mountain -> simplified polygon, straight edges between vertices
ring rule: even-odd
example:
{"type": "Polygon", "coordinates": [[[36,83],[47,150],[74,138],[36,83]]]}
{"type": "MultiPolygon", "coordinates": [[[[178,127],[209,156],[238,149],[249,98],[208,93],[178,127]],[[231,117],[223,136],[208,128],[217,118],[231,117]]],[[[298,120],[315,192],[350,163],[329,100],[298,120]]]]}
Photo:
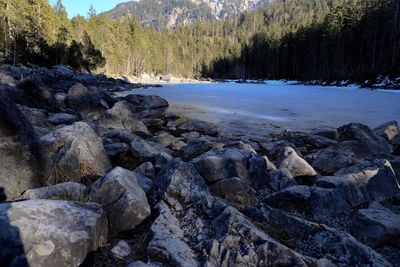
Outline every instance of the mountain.
{"type": "Polygon", "coordinates": [[[227,17],[268,5],[277,0],[161,0],[142,0],[140,1],[132,1],[119,4],[113,9],[107,12],[112,18],[116,19],[126,17],[137,17],[143,26],[147,26],[154,27],[158,29],[165,28],[173,28],[177,26],[191,24],[197,21],[202,20],[209,22],[227,18],[227,17]]]}

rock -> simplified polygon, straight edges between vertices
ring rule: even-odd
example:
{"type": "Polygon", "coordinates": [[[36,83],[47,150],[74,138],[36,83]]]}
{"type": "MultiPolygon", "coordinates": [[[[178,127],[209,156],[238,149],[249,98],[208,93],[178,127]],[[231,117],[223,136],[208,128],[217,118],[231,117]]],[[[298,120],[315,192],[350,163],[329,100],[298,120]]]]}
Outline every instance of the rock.
{"type": "Polygon", "coordinates": [[[86,186],[82,184],[70,182],[66,182],[68,183],[63,183],[51,186],[43,187],[35,189],[26,190],[22,196],[22,197],[28,199],[39,199],[60,200],[64,200],[85,202],[88,197],[88,190],[86,186]]]}
{"type": "Polygon", "coordinates": [[[51,165],[50,160],[45,151],[40,141],[32,127],[14,103],[0,91],[0,153],[1,157],[0,166],[0,188],[4,188],[4,193],[9,200],[21,195],[25,190],[39,187],[45,183],[47,178],[51,177],[51,165]]]}
{"type": "Polygon", "coordinates": [[[280,153],[278,157],[278,161],[277,161],[279,168],[287,168],[291,173],[294,177],[312,177],[317,175],[316,171],[314,170],[312,166],[308,164],[305,160],[300,157],[293,148],[289,147],[285,147],[280,153]]]}
{"type": "Polygon", "coordinates": [[[247,184],[243,182],[240,178],[235,177],[231,178],[220,180],[210,186],[211,190],[217,195],[233,203],[238,205],[240,207],[244,207],[245,205],[256,204],[256,192],[247,184]]]}
{"type": "Polygon", "coordinates": [[[159,215],[151,227],[151,230],[153,237],[148,246],[148,252],[154,257],[177,267],[195,267],[200,265],[194,253],[184,241],[184,235],[179,226],[179,221],[175,218],[166,204],[161,202],[155,207],[159,210],[159,215]]]}
{"type": "Polygon", "coordinates": [[[193,131],[198,132],[204,135],[215,136],[219,135],[219,130],[217,126],[213,124],[207,122],[189,119],[177,125],[177,129],[182,132],[189,132],[193,131]]]}
{"type": "Polygon", "coordinates": [[[266,202],[270,205],[284,210],[291,211],[307,212],[309,207],[309,202],[311,195],[311,191],[310,187],[306,186],[299,185],[297,186],[293,186],[285,189],[279,192],[274,194],[267,198],[266,202]]]}
{"type": "Polygon", "coordinates": [[[31,108],[25,106],[19,105],[17,105],[19,109],[20,110],[31,125],[44,128],[50,128],[51,126],[47,121],[48,113],[47,111],[43,109],[31,108]]]}
{"type": "Polygon", "coordinates": [[[118,167],[112,170],[103,178],[99,180],[92,186],[92,190],[90,196],[92,201],[101,204],[106,212],[109,219],[110,229],[117,231],[121,231],[132,230],[150,215],[150,210],[145,193],[139,185],[136,177],[134,173],[118,167]]]}
{"type": "Polygon", "coordinates": [[[112,106],[115,102],[111,96],[97,88],[93,86],[87,87],[81,84],[76,84],[70,88],[68,92],[68,105],[73,109],[79,112],[84,118],[88,117],[92,112],[96,117],[100,113],[108,109],[111,104],[112,106]]]}
{"type": "Polygon", "coordinates": [[[269,172],[267,178],[267,184],[270,189],[274,191],[280,191],[285,189],[289,187],[297,185],[297,183],[294,178],[293,176],[288,169],[284,168],[275,170],[269,172]]]}
{"type": "Polygon", "coordinates": [[[48,118],[47,120],[51,123],[55,125],[67,124],[71,124],[79,120],[78,116],[66,113],[58,113],[56,114],[51,114],[48,118]]]}
{"type": "Polygon", "coordinates": [[[375,162],[356,165],[340,171],[333,177],[326,177],[324,182],[318,181],[316,186],[323,186],[323,188],[313,187],[309,204],[310,211],[317,217],[323,219],[327,216],[331,216],[352,208],[356,208],[364,204],[370,203],[374,201],[382,201],[390,199],[400,192],[400,188],[389,162],[385,160],[376,160],[375,162]]]}
{"type": "Polygon", "coordinates": [[[237,148],[241,150],[246,150],[255,154],[257,154],[256,150],[250,145],[245,143],[241,141],[236,141],[238,142],[232,142],[225,145],[224,144],[224,148],[237,148]]]}
{"type": "Polygon", "coordinates": [[[127,267],[158,267],[162,266],[161,264],[157,263],[145,263],[141,261],[133,261],[135,262],[131,262],[127,267]]]}
{"type": "Polygon", "coordinates": [[[123,259],[131,255],[132,253],[132,252],[129,245],[126,241],[122,240],[121,240],[111,249],[111,253],[116,257],[122,259],[123,259]]]}
{"type": "Polygon", "coordinates": [[[192,161],[198,171],[204,178],[208,184],[211,184],[221,180],[234,177],[238,177],[244,182],[253,187],[258,187],[266,183],[265,177],[266,163],[262,157],[247,151],[234,148],[228,149],[218,149],[212,150],[195,159],[192,161]]]}
{"type": "Polygon", "coordinates": [[[285,131],[278,136],[274,138],[277,139],[281,139],[286,140],[294,144],[295,146],[299,148],[301,147],[305,147],[307,151],[312,151],[316,149],[323,149],[328,147],[336,143],[334,140],[318,135],[309,134],[290,131],[285,131]]]}
{"type": "Polygon", "coordinates": [[[374,133],[377,135],[382,137],[388,141],[392,141],[394,137],[400,134],[400,129],[399,129],[397,121],[391,121],[381,125],[374,129],[374,133]]]}
{"type": "Polygon", "coordinates": [[[58,103],[54,97],[54,96],[50,89],[37,79],[32,78],[27,78],[20,81],[17,86],[22,92],[22,98],[23,102],[19,104],[22,104],[31,107],[48,110],[54,112],[59,112],[60,110],[58,103]]]}
{"type": "Polygon", "coordinates": [[[177,140],[178,139],[174,136],[168,133],[164,132],[160,132],[153,138],[152,139],[153,141],[158,143],[164,146],[164,147],[168,147],[172,145],[172,143],[176,142],[177,140]]]}
{"type": "Polygon", "coordinates": [[[392,266],[381,255],[369,247],[359,242],[352,236],[348,233],[330,228],[325,225],[312,222],[287,214],[279,210],[265,206],[259,209],[248,207],[245,212],[253,220],[268,226],[267,231],[286,242],[290,242],[296,249],[304,254],[315,257],[319,259],[308,262],[308,266],[361,266],[365,265],[380,266],[392,266]]]}
{"type": "Polygon", "coordinates": [[[147,128],[153,131],[157,131],[162,129],[165,124],[165,121],[161,119],[153,118],[145,118],[144,117],[143,122],[147,128]]]}
{"type": "Polygon", "coordinates": [[[395,155],[400,155],[400,134],[398,135],[392,139],[393,151],[395,155]]]}
{"type": "Polygon", "coordinates": [[[129,144],[137,138],[138,138],[136,135],[126,130],[111,130],[102,135],[103,138],[111,139],[115,142],[112,143],[125,143],[129,144]]]}
{"type": "Polygon", "coordinates": [[[113,159],[124,154],[129,151],[129,145],[128,145],[125,143],[112,143],[114,144],[106,145],[104,147],[108,157],[111,159],[113,159]]]}
{"type": "Polygon", "coordinates": [[[277,168],[273,162],[272,164],[271,160],[270,162],[267,156],[263,156],[263,157],[266,162],[266,170],[267,172],[277,170],[277,168]]]}
{"type": "Polygon", "coordinates": [[[288,141],[284,140],[282,140],[280,141],[271,142],[265,143],[260,143],[260,147],[262,152],[266,155],[267,155],[269,159],[276,160],[278,157],[281,150],[286,147],[291,147],[294,149],[297,147],[292,143],[288,141]]]}
{"type": "Polygon", "coordinates": [[[355,141],[347,141],[345,142],[339,143],[329,148],[321,150],[318,152],[312,164],[315,169],[319,172],[326,175],[331,175],[339,170],[350,166],[355,164],[359,164],[375,158],[369,149],[359,142],[355,141]]]}
{"type": "Polygon", "coordinates": [[[57,174],[56,181],[65,181],[80,182],[84,180],[88,180],[97,179],[104,176],[107,171],[111,168],[111,164],[106,154],[101,138],[96,135],[96,134],[89,125],[83,122],[78,122],[71,125],[60,128],[41,138],[42,141],[48,149],[48,151],[57,169],[57,174]]]}
{"type": "Polygon", "coordinates": [[[95,204],[83,204],[74,202],[47,200],[30,200],[12,203],[0,204],[0,258],[5,266],[68,266],[72,267],[81,265],[89,253],[106,244],[108,231],[106,216],[100,207],[95,204]]]}
{"type": "Polygon", "coordinates": [[[350,141],[356,141],[362,144],[375,156],[387,155],[387,154],[391,153],[391,148],[389,144],[381,137],[377,136],[371,129],[364,125],[354,123],[343,126],[338,129],[339,137],[339,142],[350,141]]]}
{"type": "Polygon", "coordinates": [[[143,190],[146,194],[149,193],[153,186],[153,181],[150,179],[142,175],[138,174],[135,171],[135,175],[137,179],[137,181],[139,185],[143,190]]]}
{"type": "Polygon", "coordinates": [[[338,134],[337,130],[325,129],[319,129],[321,130],[316,130],[311,134],[316,135],[328,138],[329,139],[337,141],[339,137],[338,134]]]}
{"type": "Polygon", "coordinates": [[[133,156],[136,161],[137,161],[138,165],[146,162],[150,162],[154,163],[155,162],[155,158],[160,154],[159,150],[158,150],[152,146],[147,142],[138,136],[137,138],[130,143],[130,149],[133,156]]]}
{"type": "Polygon", "coordinates": [[[118,101],[113,107],[113,108],[108,110],[101,115],[98,120],[99,126],[105,129],[112,130],[126,130],[139,136],[146,137],[150,136],[150,133],[147,128],[141,120],[137,118],[133,110],[134,108],[129,102],[125,101],[118,101]]]}
{"type": "Polygon", "coordinates": [[[174,159],[171,155],[165,152],[161,152],[156,156],[154,161],[154,165],[156,172],[158,172],[164,168],[168,163],[169,162],[174,159]]]}
{"type": "MultiPolygon", "coordinates": [[[[212,223],[215,233],[215,239],[227,249],[229,254],[225,255],[234,266],[245,264],[244,266],[264,266],[267,264],[273,266],[308,266],[312,260],[301,255],[276,241],[263,231],[251,222],[242,214],[232,207],[227,207],[218,217],[214,219],[212,223]],[[247,248],[242,250],[237,247],[247,248]]],[[[222,261],[214,258],[214,262],[220,263],[222,261]]]]}
{"type": "Polygon", "coordinates": [[[400,214],[395,214],[386,209],[382,208],[373,208],[363,209],[359,210],[356,216],[353,221],[352,230],[353,235],[364,243],[374,248],[379,246],[386,245],[390,244],[400,249],[400,214]]]}
{"type": "Polygon", "coordinates": [[[177,159],[170,162],[155,179],[153,184],[157,185],[157,193],[160,198],[176,210],[181,210],[192,203],[195,203],[204,198],[205,195],[210,195],[208,188],[203,179],[192,164],[183,162],[178,159],[177,159]]]}
{"type": "Polygon", "coordinates": [[[146,95],[128,94],[124,99],[129,102],[134,106],[134,110],[137,111],[146,110],[161,109],[165,109],[169,107],[169,106],[168,102],[164,99],[158,96],[152,95],[146,95]]]}
{"type": "Polygon", "coordinates": [[[208,151],[212,148],[210,143],[206,141],[202,141],[200,140],[198,141],[189,143],[187,146],[184,146],[180,154],[179,152],[178,155],[180,155],[184,161],[189,161],[203,154],[208,151]]]}
{"type": "Polygon", "coordinates": [[[148,162],[144,163],[135,169],[134,172],[141,175],[146,177],[152,180],[154,180],[155,176],[155,169],[152,163],[151,162],[148,162]]]}

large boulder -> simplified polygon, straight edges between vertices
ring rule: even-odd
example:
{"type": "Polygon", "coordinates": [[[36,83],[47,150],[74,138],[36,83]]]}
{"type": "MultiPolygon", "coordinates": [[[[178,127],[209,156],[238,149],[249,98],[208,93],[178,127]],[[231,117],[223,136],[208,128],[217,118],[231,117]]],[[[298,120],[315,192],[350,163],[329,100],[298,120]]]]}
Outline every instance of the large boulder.
{"type": "Polygon", "coordinates": [[[145,110],[160,109],[165,109],[169,107],[169,106],[168,102],[164,99],[158,96],[154,95],[145,95],[129,94],[131,95],[127,95],[124,99],[132,104],[134,108],[134,110],[139,111],[145,110]]]}
{"type": "Polygon", "coordinates": [[[316,157],[312,164],[315,169],[322,174],[327,175],[332,175],[341,169],[348,167],[352,165],[366,162],[366,161],[374,159],[375,157],[370,150],[366,146],[359,142],[355,141],[346,141],[334,145],[326,149],[320,150],[316,155],[316,157]]]}
{"type": "Polygon", "coordinates": [[[307,255],[319,258],[312,266],[362,266],[366,265],[377,266],[391,266],[389,262],[381,255],[369,247],[361,243],[348,233],[328,227],[323,224],[314,223],[298,217],[293,216],[279,210],[265,206],[260,209],[252,207],[248,207],[245,212],[252,220],[267,226],[267,231],[275,236],[279,237],[283,241],[288,242],[298,250],[307,255]]]}
{"type": "Polygon", "coordinates": [[[86,118],[90,115],[95,115],[95,118],[100,113],[106,110],[115,103],[115,100],[109,95],[98,88],[93,86],[87,87],[79,83],[71,87],[68,92],[68,103],[69,107],[79,112],[82,116],[86,118]]]}
{"type": "Polygon", "coordinates": [[[81,265],[88,254],[93,251],[97,250],[98,247],[106,245],[108,232],[107,219],[105,214],[97,204],[82,204],[74,202],[46,200],[29,200],[20,202],[0,204],[0,257],[2,266],[68,266],[73,267],[81,265]]]}
{"type": "Polygon", "coordinates": [[[363,209],[359,210],[353,222],[352,229],[352,234],[364,243],[372,247],[376,247],[390,244],[399,248],[400,248],[400,215],[392,212],[379,205],[375,205],[375,207],[371,207],[367,209],[363,209]]]}
{"type": "Polygon", "coordinates": [[[226,149],[214,149],[193,160],[195,166],[199,173],[203,176],[207,183],[211,184],[227,178],[237,177],[250,186],[257,187],[265,183],[265,179],[266,162],[264,158],[251,152],[234,148],[230,148],[226,149]]]}
{"type": "Polygon", "coordinates": [[[86,186],[82,184],[71,182],[62,183],[50,186],[27,190],[23,195],[23,198],[30,199],[39,199],[60,200],[79,201],[83,202],[87,200],[88,196],[88,190],[86,186]]]}
{"type": "Polygon", "coordinates": [[[129,102],[125,101],[118,101],[113,107],[102,114],[101,115],[98,120],[100,127],[105,129],[112,130],[126,130],[132,133],[142,136],[146,137],[150,135],[150,133],[144,123],[139,119],[137,117],[133,110],[135,109],[129,102]]]}
{"type": "Polygon", "coordinates": [[[161,201],[156,207],[159,211],[159,215],[156,219],[151,227],[151,231],[153,236],[148,246],[149,253],[154,257],[173,266],[182,267],[196,267],[200,265],[196,256],[184,240],[184,234],[179,226],[179,222],[165,203],[161,201]]]}
{"type": "Polygon", "coordinates": [[[339,138],[339,142],[350,141],[356,141],[362,144],[375,156],[387,155],[391,152],[391,148],[389,144],[381,137],[376,135],[369,127],[361,124],[353,123],[340,127],[338,130],[339,138]]]}
{"type": "Polygon", "coordinates": [[[188,119],[183,122],[179,123],[177,126],[177,130],[181,132],[192,132],[192,131],[201,133],[202,134],[212,136],[217,136],[219,133],[219,128],[215,125],[214,124],[203,121],[196,120],[190,119],[188,119]]]}
{"type": "Polygon", "coordinates": [[[384,138],[388,141],[392,141],[394,137],[400,134],[400,129],[399,129],[397,121],[391,121],[381,125],[374,129],[375,134],[384,138]]]}
{"type": "Polygon", "coordinates": [[[110,226],[111,230],[120,231],[132,230],[150,215],[150,208],[147,201],[146,195],[138,183],[135,173],[129,171],[119,167],[117,167],[111,171],[102,179],[93,184],[90,196],[91,201],[101,204],[105,210],[109,219],[110,226]]]}
{"type": "Polygon", "coordinates": [[[155,161],[157,157],[162,151],[153,147],[150,143],[143,139],[139,137],[136,137],[130,144],[130,150],[134,158],[138,164],[139,165],[146,162],[150,162],[155,163],[155,161]]]}
{"type": "Polygon", "coordinates": [[[277,161],[279,168],[285,168],[289,170],[291,174],[295,177],[309,177],[316,176],[317,174],[313,168],[313,167],[309,165],[306,161],[299,156],[293,148],[289,147],[285,147],[280,153],[278,157],[278,161],[277,161]]]}
{"type": "Polygon", "coordinates": [[[227,200],[232,203],[236,204],[239,207],[243,207],[246,205],[256,204],[256,194],[255,190],[245,183],[238,177],[231,178],[220,180],[210,186],[211,190],[217,195],[227,200]]]}
{"type": "Polygon", "coordinates": [[[112,167],[106,153],[101,139],[92,129],[89,125],[83,122],[77,122],[72,125],[63,127],[56,130],[41,138],[42,142],[46,145],[57,170],[56,175],[57,182],[62,181],[67,181],[80,182],[86,179],[97,179],[104,176],[107,171],[112,167]]]}
{"type": "Polygon", "coordinates": [[[170,206],[176,210],[180,210],[189,205],[197,202],[204,198],[205,195],[210,195],[208,188],[204,181],[195,168],[192,163],[186,163],[178,159],[175,159],[167,164],[162,171],[154,180],[154,184],[157,185],[157,195],[170,206]]]}
{"type": "Polygon", "coordinates": [[[0,188],[4,188],[4,192],[8,199],[15,198],[28,189],[39,187],[44,184],[51,174],[51,162],[32,127],[14,103],[0,91],[0,153],[1,157],[0,164],[0,188]]]}

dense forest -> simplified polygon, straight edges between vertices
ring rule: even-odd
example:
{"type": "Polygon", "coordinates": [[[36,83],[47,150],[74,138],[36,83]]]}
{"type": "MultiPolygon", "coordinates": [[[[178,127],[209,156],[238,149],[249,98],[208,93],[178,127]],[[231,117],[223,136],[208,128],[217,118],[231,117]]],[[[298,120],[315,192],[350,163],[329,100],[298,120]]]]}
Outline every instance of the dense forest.
{"type": "Polygon", "coordinates": [[[326,80],[336,80],[349,79],[358,81],[375,78],[380,75],[396,77],[400,76],[400,0],[306,0],[278,1],[266,7],[212,23],[200,20],[194,24],[173,29],[158,30],[148,27],[143,27],[138,19],[126,17],[112,20],[107,14],[97,14],[94,9],[89,10],[87,17],[77,16],[69,20],[61,0],[52,8],[46,0],[0,0],[0,50],[3,61],[12,64],[35,64],[49,66],[62,63],[77,69],[94,70],[108,74],[125,75],[139,75],[143,73],[163,74],[168,73],[181,77],[298,79],[303,80],[319,79],[326,80]]]}

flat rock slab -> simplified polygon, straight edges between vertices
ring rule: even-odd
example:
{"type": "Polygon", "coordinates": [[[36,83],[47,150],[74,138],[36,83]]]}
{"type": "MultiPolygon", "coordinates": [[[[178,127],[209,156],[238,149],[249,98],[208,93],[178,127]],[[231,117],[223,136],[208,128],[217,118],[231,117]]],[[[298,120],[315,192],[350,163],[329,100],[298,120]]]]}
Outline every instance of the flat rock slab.
{"type": "Polygon", "coordinates": [[[102,210],[97,204],[82,204],[74,202],[42,200],[29,200],[15,203],[0,204],[0,257],[2,266],[33,266],[37,267],[60,266],[75,267],[81,264],[89,253],[106,244],[108,231],[108,225],[105,213],[102,210]]]}

